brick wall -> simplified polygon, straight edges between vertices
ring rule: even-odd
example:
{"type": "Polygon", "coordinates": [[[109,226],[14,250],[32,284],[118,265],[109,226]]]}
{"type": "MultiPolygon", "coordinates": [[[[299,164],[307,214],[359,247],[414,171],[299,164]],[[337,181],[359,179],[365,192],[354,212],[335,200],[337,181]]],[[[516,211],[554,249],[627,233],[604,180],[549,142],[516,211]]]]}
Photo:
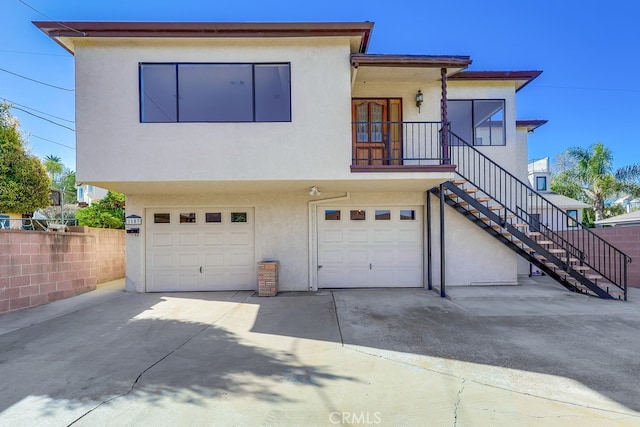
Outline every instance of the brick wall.
{"type": "Polygon", "coordinates": [[[628,286],[640,287],[640,226],[632,226],[630,227],[617,227],[599,228],[591,229],[594,233],[614,246],[632,258],[632,263],[627,265],[627,274],[628,286]]]}
{"type": "Polygon", "coordinates": [[[124,230],[97,230],[89,229],[87,233],[70,233],[15,230],[0,230],[0,314],[35,306],[66,298],[95,289],[100,280],[107,281],[124,276],[124,230]],[[122,245],[122,250],[115,249],[120,240],[122,245]],[[105,243],[105,248],[98,247],[101,242],[105,243]],[[122,260],[116,260],[119,255],[122,260]],[[114,271],[108,271],[113,266],[114,271]]]}

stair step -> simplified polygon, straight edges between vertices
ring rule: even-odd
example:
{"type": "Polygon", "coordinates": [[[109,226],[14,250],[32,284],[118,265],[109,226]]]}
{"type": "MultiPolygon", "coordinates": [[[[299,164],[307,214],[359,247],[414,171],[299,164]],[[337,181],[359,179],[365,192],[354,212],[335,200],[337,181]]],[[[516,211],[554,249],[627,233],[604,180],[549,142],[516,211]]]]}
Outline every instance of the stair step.
{"type": "Polygon", "coordinates": [[[545,266],[551,269],[555,269],[559,268],[558,266],[550,262],[548,262],[544,263],[545,266]]]}
{"type": "Polygon", "coordinates": [[[451,180],[451,181],[454,185],[459,186],[464,184],[467,183],[467,180],[463,179],[457,179],[455,180],[451,180]]]}
{"type": "Polygon", "coordinates": [[[475,193],[479,191],[479,189],[475,188],[467,188],[469,189],[464,189],[464,192],[470,194],[475,193]]]}
{"type": "Polygon", "coordinates": [[[504,207],[500,205],[492,205],[494,206],[489,206],[488,209],[493,211],[500,210],[504,209],[504,207]]]}
{"type": "Polygon", "coordinates": [[[489,218],[487,217],[478,218],[482,221],[485,222],[489,222],[493,221],[489,218]]]}
{"type": "Polygon", "coordinates": [[[541,240],[536,242],[540,245],[545,245],[545,246],[554,244],[554,242],[549,240],[541,240]]]}
{"type": "Polygon", "coordinates": [[[557,254],[564,253],[567,251],[563,249],[551,248],[553,249],[549,249],[549,252],[553,254],[557,254]]]}
{"type": "Polygon", "coordinates": [[[511,233],[504,231],[506,232],[502,232],[501,235],[508,238],[509,237],[513,236],[512,235],[511,233]]]}
{"type": "Polygon", "coordinates": [[[506,215],[507,220],[508,219],[511,219],[516,218],[516,215],[514,214],[510,214],[506,215]]]}
{"type": "Polygon", "coordinates": [[[479,210],[477,209],[471,209],[467,211],[470,213],[475,214],[479,213],[479,210]]]}
{"type": "Polygon", "coordinates": [[[511,225],[513,225],[513,226],[517,228],[521,228],[528,227],[528,224],[524,223],[516,223],[511,225]]]}
{"type": "Polygon", "coordinates": [[[570,276],[568,275],[570,274],[562,270],[559,270],[555,272],[557,274],[562,277],[570,276]]]}
{"type": "Polygon", "coordinates": [[[595,280],[602,279],[603,277],[603,276],[595,274],[588,274],[584,276],[590,280],[595,280]]]}
{"type": "Polygon", "coordinates": [[[539,254],[537,254],[533,255],[534,258],[543,261],[541,260],[546,260],[546,256],[545,258],[544,256],[539,254]]]}
{"type": "Polygon", "coordinates": [[[490,197],[478,197],[475,199],[479,202],[487,202],[493,199],[490,197]]]}
{"type": "Polygon", "coordinates": [[[577,271],[586,271],[590,270],[590,267],[586,266],[572,266],[573,269],[577,271]]]}
{"type": "MultiPolygon", "coordinates": [[[[574,257],[570,257],[569,260],[570,264],[571,263],[579,262],[579,259],[574,257]]],[[[563,258],[559,258],[564,262],[568,261],[566,257],[561,257],[563,258]]]]}
{"type": "Polygon", "coordinates": [[[458,203],[458,205],[465,207],[463,206],[468,206],[469,204],[468,202],[464,201],[460,201],[456,203],[458,203]]]}
{"type": "Polygon", "coordinates": [[[535,237],[543,235],[539,232],[526,232],[528,233],[524,233],[529,237],[535,237]]]}

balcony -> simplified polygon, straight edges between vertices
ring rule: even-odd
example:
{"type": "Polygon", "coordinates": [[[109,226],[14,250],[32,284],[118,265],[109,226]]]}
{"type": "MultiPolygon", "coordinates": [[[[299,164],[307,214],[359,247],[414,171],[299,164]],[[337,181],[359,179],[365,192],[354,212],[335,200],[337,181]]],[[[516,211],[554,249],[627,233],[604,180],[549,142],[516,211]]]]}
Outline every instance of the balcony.
{"type": "Polygon", "coordinates": [[[411,122],[378,121],[374,122],[352,122],[352,172],[447,172],[455,170],[455,166],[450,164],[448,144],[442,144],[447,139],[442,132],[442,122],[411,122]]]}

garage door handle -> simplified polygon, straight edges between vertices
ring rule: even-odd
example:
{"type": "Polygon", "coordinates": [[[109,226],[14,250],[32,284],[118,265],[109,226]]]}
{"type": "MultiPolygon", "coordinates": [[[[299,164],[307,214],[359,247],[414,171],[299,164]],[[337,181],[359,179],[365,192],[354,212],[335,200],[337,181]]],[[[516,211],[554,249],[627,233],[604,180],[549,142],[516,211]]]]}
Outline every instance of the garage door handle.
{"type": "Polygon", "coordinates": [[[199,269],[200,273],[202,273],[202,265],[199,269]]]}

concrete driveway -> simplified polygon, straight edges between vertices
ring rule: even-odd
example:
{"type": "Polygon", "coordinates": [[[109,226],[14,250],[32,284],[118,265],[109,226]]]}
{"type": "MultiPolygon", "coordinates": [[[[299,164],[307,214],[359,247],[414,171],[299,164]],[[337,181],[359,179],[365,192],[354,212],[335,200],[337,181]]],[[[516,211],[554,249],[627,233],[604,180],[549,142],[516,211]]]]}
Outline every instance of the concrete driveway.
{"type": "Polygon", "coordinates": [[[631,302],[603,301],[575,295],[542,280],[515,287],[451,288],[449,300],[425,290],[339,290],[314,293],[283,293],[274,298],[259,298],[248,292],[145,294],[123,293],[121,282],[113,282],[87,295],[0,317],[0,425],[15,426],[225,426],[390,425],[419,426],[640,425],[640,293],[632,289],[631,302]]]}

